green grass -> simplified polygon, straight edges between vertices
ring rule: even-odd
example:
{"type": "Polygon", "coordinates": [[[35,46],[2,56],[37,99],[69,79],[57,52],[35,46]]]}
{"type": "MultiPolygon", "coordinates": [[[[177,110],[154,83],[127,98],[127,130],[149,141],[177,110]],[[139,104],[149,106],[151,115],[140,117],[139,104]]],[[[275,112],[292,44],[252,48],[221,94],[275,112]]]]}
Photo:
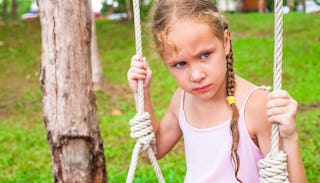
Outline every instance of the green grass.
{"type": "MultiPolygon", "coordinates": [[[[35,182],[52,182],[50,149],[46,140],[46,133],[42,119],[41,93],[39,83],[39,75],[41,47],[40,26],[38,20],[33,21],[17,22],[5,24],[0,22],[0,88],[0,182],[10,183],[35,182]]],[[[112,91],[100,91],[96,93],[98,109],[97,113],[104,145],[109,182],[124,182],[131,159],[131,154],[135,141],[129,137],[129,127],[128,122],[135,114],[134,102],[126,81],[126,73],[129,66],[129,59],[135,53],[133,24],[125,22],[112,22],[104,20],[97,20],[97,34],[105,78],[112,91]],[[118,109],[123,112],[120,116],[112,115],[112,109],[118,109]]],[[[320,14],[289,14],[284,16],[283,85],[300,104],[300,108],[297,118],[297,127],[299,132],[302,158],[306,169],[309,182],[320,183],[319,143],[320,95],[319,75],[320,67],[320,37],[318,33],[320,29],[320,14]]],[[[236,62],[235,65],[237,74],[250,80],[259,85],[272,85],[273,37],[273,16],[256,14],[230,14],[226,15],[229,20],[236,62]]],[[[177,85],[171,76],[166,72],[161,60],[154,55],[149,43],[149,37],[144,31],[144,52],[153,70],[152,98],[158,119],[165,113],[172,93],[177,85]]],[[[185,166],[183,145],[180,141],[175,148],[163,159],[159,163],[167,182],[182,182],[185,172],[185,166]]],[[[136,174],[135,182],[156,182],[156,178],[147,157],[143,155],[139,160],[136,174]]]]}

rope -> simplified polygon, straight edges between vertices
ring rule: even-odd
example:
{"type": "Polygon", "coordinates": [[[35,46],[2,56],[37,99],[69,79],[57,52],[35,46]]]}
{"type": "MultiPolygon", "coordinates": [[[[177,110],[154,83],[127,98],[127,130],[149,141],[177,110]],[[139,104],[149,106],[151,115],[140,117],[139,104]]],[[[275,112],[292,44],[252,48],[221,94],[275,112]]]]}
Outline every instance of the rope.
{"type": "MultiPolygon", "coordinates": [[[[271,151],[266,158],[259,161],[258,165],[260,169],[259,173],[260,175],[260,183],[289,183],[288,176],[286,159],[287,155],[283,151],[279,151],[279,128],[277,123],[273,123],[272,126],[271,147],[271,151]]],[[[283,15],[283,0],[275,0],[274,3],[275,12],[274,39],[274,66],[273,70],[274,74],[274,79],[273,84],[274,90],[280,90],[282,83],[282,49],[283,15]]]]}
{"type": "MultiPolygon", "coordinates": [[[[131,137],[137,139],[136,143],[133,150],[131,162],[127,178],[126,183],[131,183],[133,180],[140,152],[141,153],[146,152],[150,160],[155,172],[158,179],[160,183],[165,183],[162,173],[159,167],[155,156],[156,150],[156,141],[151,122],[149,113],[144,112],[144,101],[143,84],[143,80],[138,80],[138,86],[137,107],[137,114],[129,123],[131,127],[131,137]]],[[[136,55],[140,58],[142,58],[142,41],[141,34],[140,15],[139,0],[133,0],[134,19],[135,31],[136,55]]]]}

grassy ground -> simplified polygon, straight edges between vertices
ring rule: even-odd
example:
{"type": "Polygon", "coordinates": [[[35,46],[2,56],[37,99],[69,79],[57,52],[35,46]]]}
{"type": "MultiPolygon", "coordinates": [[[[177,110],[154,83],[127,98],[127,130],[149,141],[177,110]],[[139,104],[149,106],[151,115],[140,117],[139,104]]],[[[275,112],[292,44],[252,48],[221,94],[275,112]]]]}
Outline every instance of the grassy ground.
{"type": "MultiPolygon", "coordinates": [[[[0,182],[12,183],[29,182],[51,182],[51,167],[50,150],[46,140],[46,134],[42,119],[41,93],[38,80],[39,75],[41,44],[39,20],[34,21],[18,22],[6,24],[0,22],[0,126],[0,182]]],[[[125,22],[110,22],[100,19],[97,23],[97,33],[102,61],[106,79],[108,83],[108,91],[100,91],[96,93],[100,128],[104,143],[109,182],[124,182],[129,164],[133,147],[135,142],[129,136],[129,128],[128,121],[135,113],[133,99],[126,83],[126,73],[129,63],[129,59],[135,52],[134,44],[133,25],[125,22]],[[120,110],[120,114],[113,113],[116,110],[120,110]]],[[[284,16],[284,43],[283,88],[289,91],[300,104],[298,116],[298,129],[300,136],[301,151],[309,182],[320,183],[319,160],[320,145],[319,141],[320,97],[319,73],[320,67],[320,37],[318,33],[320,29],[320,14],[307,15],[301,14],[290,14],[284,16]]],[[[230,23],[236,61],[235,65],[237,74],[254,82],[258,85],[272,85],[273,36],[273,15],[245,14],[241,15],[227,15],[230,23]]],[[[153,53],[148,43],[150,37],[144,36],[144,52],[150,63],[154,74],[152,92],[154,107],[159,118],[165,113],[171,94],[176,89],[176,84],[166,71],[162,63],[153,53]]],[[[183,145],[180,141],[172,152],[159,162],[167,182],[182,182],[185,171],[183,145]]],[[[146,156],[142,156],[138,164],[135,182],[156,182],[155,176],[146,156]]]]}

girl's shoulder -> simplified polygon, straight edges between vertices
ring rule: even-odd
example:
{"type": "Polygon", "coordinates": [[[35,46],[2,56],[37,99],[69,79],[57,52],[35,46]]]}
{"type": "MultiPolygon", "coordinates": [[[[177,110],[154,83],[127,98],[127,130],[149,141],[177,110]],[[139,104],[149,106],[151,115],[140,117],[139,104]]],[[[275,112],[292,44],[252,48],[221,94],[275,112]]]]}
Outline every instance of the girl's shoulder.
{"type": "Polygon", "coordinates": [[[268,88],[263,86],[259,87],[248,81],[239,77],[236,78],[237,82],[238,92],[236,90],[236,95],[237,95],[240,101],[239,106],[240,104],[239,108],[245,108],[246,111],[251,113],[251,109],[254,111],[258,109],[262,111],[266,109],[266,103],[268,100],[269,93],[268,88]]]}
{"type": "Polygon", "coordinates": [[[265,155],[265,153],[269,151],[269,143],[271,129],[271,125],[268,121],[267,112],[267,103],[269,99],[269,92],[267,88],[268,87],[261,87],[253,86],[248,93],[248,95],[245,100],[243,106],[243,111],[247,129],[252,139],[261,150],[264,155],[265,155]]]}
{"type": "Polygon", "coordinates": [[[177,116],[178,116],[180,106],[182,101],[181,101],[183,96],[182,96],[184,91],[179,86],[173,94],[171,98],[169,109],[168,113],[169,112],[170,112],[177,116]]]}

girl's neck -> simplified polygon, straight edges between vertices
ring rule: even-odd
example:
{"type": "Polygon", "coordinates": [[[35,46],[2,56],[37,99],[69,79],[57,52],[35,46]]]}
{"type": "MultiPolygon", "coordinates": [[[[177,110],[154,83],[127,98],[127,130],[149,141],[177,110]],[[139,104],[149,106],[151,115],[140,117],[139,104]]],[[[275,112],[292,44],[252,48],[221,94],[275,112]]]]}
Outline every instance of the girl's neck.
{"type": "Polygon", "coordinates": [[[226,99],[226,93],[225,89],[221,92],[221,91],[217,92],[214,96],[208,99],[203,99],[199,97],[188,94],[185,97],[185,102],[184,109],[186,117],[190,125],[196,128],[209,128],[223,123],[227,121],[231,117],[232,113],[232,111],[229,105],[227,104],[226,99]]]}

